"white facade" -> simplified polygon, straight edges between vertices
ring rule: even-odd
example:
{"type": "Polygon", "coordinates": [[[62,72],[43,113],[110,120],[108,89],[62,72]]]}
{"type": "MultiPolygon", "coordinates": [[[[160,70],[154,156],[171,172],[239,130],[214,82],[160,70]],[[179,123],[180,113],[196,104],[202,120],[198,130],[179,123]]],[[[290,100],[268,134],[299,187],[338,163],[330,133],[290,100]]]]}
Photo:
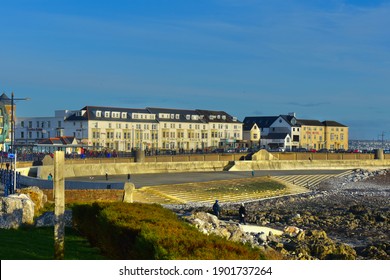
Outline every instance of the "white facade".
{"type": "Polygon", "coordinates": [[[38,142],[43,139],[56,137],[63,136],[73,136],[74,132],[71,127],[67,128],[65,123],[65,119],[70,115],[74,113],[74,111],[64,110],[60,110],[55,112],[55,117],[17,117],[15,124],[15,144],[34,144],[38,142]],[[68,135],[65,134],[72,133],[68,135]]]}
{"type": "Polygon", "coordinates": [[[129,152],[135,149],[146,150],[191,150],[224,147],[236,147],[236,143],[242,139],[242,123],[224,112],[152,108],[138,109],[101,107],[88,106],[78,111],[57,111],[55,117],[18,118],[16,129],[16,143],[21,144],[37,144],[41,139],[63,136],[74,136],[80,144],[94,150],[106,149],[129,152]]]}

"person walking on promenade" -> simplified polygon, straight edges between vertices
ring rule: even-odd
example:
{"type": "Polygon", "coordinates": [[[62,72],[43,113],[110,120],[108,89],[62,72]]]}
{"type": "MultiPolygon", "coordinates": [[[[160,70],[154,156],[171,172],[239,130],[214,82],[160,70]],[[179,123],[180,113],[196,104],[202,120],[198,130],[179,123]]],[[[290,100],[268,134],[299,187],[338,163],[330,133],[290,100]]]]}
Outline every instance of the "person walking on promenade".
{"type": "Polygon", "coordinates": [[[218,200],[216,200],[212,208],[213,210],[214,215],[218,217],[220,216],[220,206],[218,202],[218,200]]]}
{"type": "Polygon", "coordinates": [[[242,203],[239,209],[239,223],[242,224],[246,225],[245,219],[247,214],[246,211],[244,204],[245,203],[242,203]]]}
{"type": "Polygon", "coordinates": [[[49,181],[53,180],[53,176],[50,172],[49,174],[48,176],[48,180],[51,180],[49,181]]]}

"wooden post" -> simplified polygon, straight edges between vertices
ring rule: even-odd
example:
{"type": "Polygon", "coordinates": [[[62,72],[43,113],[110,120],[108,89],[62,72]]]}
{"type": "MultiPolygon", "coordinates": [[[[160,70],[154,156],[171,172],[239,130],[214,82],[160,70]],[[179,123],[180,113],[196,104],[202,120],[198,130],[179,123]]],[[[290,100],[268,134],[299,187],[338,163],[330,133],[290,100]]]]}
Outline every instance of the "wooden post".
{"type": "Polygon", "coordinates": [[[57,260],[64,260],[64,252],[65,230],[65,219],[64,215],[65,211],[65,190],[64,169],[65,159],[63,151],[58,151],[54,153],[54,177],[53,181],[54,185],[55,207],[55,214],[54,223],[55,221],[54,230],[54,246],[55,251],[54,258],[57,260]]]}

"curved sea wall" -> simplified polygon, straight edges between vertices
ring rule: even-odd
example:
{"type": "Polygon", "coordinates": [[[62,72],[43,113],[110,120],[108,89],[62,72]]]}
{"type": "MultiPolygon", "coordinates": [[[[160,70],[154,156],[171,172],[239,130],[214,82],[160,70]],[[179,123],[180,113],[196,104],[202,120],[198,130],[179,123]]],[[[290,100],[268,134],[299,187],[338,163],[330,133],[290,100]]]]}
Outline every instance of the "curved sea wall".
{"type": "MultiPolygon", "coordinates": [[[[65,164],[65,178],[83,176],[103,175],[107,173],[111,175],[130,174],[164,173],[195,172],[220,171],[239,171],[262,170],[294,170],[317,169],[355,169],[360,168],[373,169],[390,168],[390,160],[331,160],[333,161],[313,160],[260,160],[256,161],[219,161],[197,162],[172,162],[142,163],[111,163],[91,164],[87,163],[77,164],[65,164]]],[[[47,179],[48,174],[53,172],[53,166],[49,165],[22,169],[26,173],[35,173],[30,170],[36,168],[36,173],[38,178],[47,179]]]]}
{"type": "MultiPolygon", "coordinates": [[[[113,163],[91,164],[66,164],[64,175],[66,178],[73,177],[98,175],[111,174],[109,175],[132,174],[163,173],[194,172],[219,171],[223,171],[225,167],[229,165],[229,161],[211,161],[207,162],[170,162],[162,163],[164,162],[154,163],[113,163]]],[[[53,173],[53,166],[49,165],[50,166],[38,166],[37,177],[40,178],[46,179],[49,173],[53,173]]]]}
{"type": "Polygon", "coordinates": [[[316,169],[353,169],[362,168],[371,169],[369,168],[378,169],[383,168],[385,169],[390,167],[390,160],[323,160],[260,160],[256,161],[241,161],[235,162],[234,166],[228,170],[231,171],[239,171],[262,170],[293,170],[316,169]]]}

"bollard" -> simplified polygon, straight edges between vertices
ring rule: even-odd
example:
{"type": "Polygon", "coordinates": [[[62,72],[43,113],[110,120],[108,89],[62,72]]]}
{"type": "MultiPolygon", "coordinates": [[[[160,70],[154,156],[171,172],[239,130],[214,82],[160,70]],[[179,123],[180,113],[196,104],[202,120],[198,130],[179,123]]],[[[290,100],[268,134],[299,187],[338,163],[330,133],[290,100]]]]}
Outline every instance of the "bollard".
{"type": "Polygon", "coordinates": [[[384,150],[382,149],[377,149],[375,152],[375,159],[380,160],[384,160],[384,150]]]}
{"type": "Polygon", "coordinates": [[[141,150],[137,150],[135,156],[135,162],[139,162],[141,163],[145,162],[145,152],[141,150]]]}
{"type": "Polygon", "coordinates": [[[132,183],[126,182],[124,186],[124,189],[123,202],[128,203],[133,203],[133,193],[135,189],[135,185],[132,183]]]}

